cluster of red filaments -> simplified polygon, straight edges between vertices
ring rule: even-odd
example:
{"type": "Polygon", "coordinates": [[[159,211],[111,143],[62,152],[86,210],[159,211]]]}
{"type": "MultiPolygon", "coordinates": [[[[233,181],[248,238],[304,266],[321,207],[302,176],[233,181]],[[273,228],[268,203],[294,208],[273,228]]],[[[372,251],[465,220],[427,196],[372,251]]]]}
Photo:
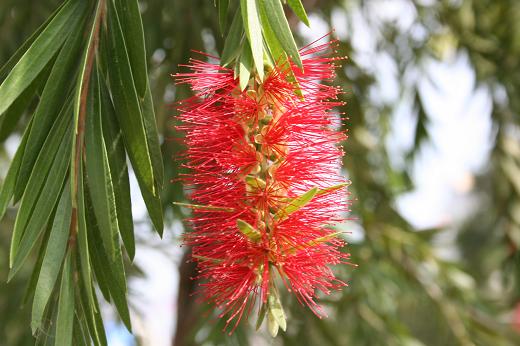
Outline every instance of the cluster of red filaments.
{"type": "Polygon", "coordinates": [[[341,174],[342,149],[339,144],[347,137],[338,130],[341,118],[332,109],[343,104],[338,100],[339,88],[324,84],[333,80],[336,58],[332,57],[335,41],[320,45],[315,44],[302,48],[303,71],[294,65],[269,67],[263,82],[253,75],[243,92],[233,70],[200,60],[191,60],[190,72],[175,75],[177,82],[188,84],[197,95],[179,104],[181,125],[179,129],[185,132],[187,166],[191,172],[183,177],[186,185],[192,187],[193,231],[186,235],[185,244],[192,246],[192,258],[197,262],[204,296],[222,309],[221,317],[227,316],[227,325],[248,316],[256,305],[259,309],[259,318],[267,317],[270,329],[286,328],[277,286],[284,287],[319,316],[326,315],[315,300],[319,291],[326,294],[347,284],[336,278],[329,266],[348,262],[349,255],[339,250],[345,243],[330,226],[343,221],[348,208],[347,181],[341,174]]]}

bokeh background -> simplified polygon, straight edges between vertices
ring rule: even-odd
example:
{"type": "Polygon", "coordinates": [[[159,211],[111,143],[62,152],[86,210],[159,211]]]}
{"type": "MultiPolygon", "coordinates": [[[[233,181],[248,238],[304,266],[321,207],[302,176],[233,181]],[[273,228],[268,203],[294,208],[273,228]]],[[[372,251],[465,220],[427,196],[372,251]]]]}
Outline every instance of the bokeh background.
{"type": "MultiPolygon", "coordinates": [[[[181,233],[190,229],[182,221],[189,211],[173,206],[171,202],[186,199],[180,182],[169,183],[163,193],[167,226],[163,240],[152,232],[136,186],[132,199],[138,242],[135,266],[128,266],[134,337],[127,333],[108,304],[103,308],[111,345],[414,345],[520,345],[520,70],[520,0],[309,0],[304,2],[310,17],[311,29],[291,17],[295,36],[301,45],[309,43],[331,31],[341,42],[338,54],[349,58],[338,72],[337,84],[344,88],[345,112],[349,118],[342,124],[350,136],[345,145],[345,174],[352,180],[350,221],[337,227],[344,231],[354,260],[360,266],[336,268],[338,275],[351,286],[322,299],[330,318],[319,319],[289,296],[284,297],[289,323],[288,331],[273,339],[263,330],[255,332],[254,321],[243,323],[231,337],[222,331],[223,326],[210,306],[198,304],[193,294],[196,287],[193,264],[186,261],[188,249],[178,246],[181,233]]],[[[149,59],[149,68],[168,179],[175,180],[181,168],[175,158],[181,149],[176,139],[174,102],[189,95],[189,90],[174,85],[170,76],[192,55],[191,48],[218,55],[223,45],[213,0],[142,0],[141,5],[149,59]]],[[[30,272],[29,265],[11,284],[5,284],[10,233],[17,209],[13,208],[0,224],[0,346],[34,345],[29,326],[30,306],[21,307],[30,272]]],[[[0,66],[57,6],[60,0],[0,0],[0,66]]],[[[0,124],[0,180],[4,177],[27,119],[26,114],[14,130],[0,124]]]]}

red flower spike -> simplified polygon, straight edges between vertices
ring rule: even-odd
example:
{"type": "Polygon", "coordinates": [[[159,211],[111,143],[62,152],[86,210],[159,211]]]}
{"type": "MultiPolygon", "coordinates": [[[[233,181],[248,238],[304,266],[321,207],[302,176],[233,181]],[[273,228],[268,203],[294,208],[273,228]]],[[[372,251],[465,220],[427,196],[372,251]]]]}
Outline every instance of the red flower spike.
{"type": "Polygon", "coordinates": [[[189,85],[197,95],[179,103],[181,125],[176,128],[185,132],[187,166],[192,172],[181,177],[191,189],[193,232],[186,234],[185,244],[192,246],[194,259],[198,264],[203,296],[221,309],[220,317],[226,316],[226,327],[233,322],[233,331],[241,319],[248,316],[255,305],[260,306],[259,319],[266,313],[270,331],[275,334],[279,327],[285,330],[285,319],[276,284],[281,283],[318,316],[324,316],[326,312],[315,302],[319,291],[326,294],[347,284],[335,278],[329,266],[348,262],[349,256],[339,250],[345,243],[327,226],[343,221],[349,206],[346,189],[348,182],[340,173],[343,152],[339,144],[347,137],[337,130],[339,118],[331,109],[343,104],[337,99],[341,89],[321,83],[333,81],[336,58],[330,57],[337,42],[333,41],[325,44],[311,44],[300,51],[303,61],[303,71],[295,66],[276,66],[267,72],[263,82],[253,78],[242,92],[233,70],[200,60],[191,60],[190,72],[175,75],[177,83],[189,85]],[[294,77],[299,84],[289,82],[294,77]]]}

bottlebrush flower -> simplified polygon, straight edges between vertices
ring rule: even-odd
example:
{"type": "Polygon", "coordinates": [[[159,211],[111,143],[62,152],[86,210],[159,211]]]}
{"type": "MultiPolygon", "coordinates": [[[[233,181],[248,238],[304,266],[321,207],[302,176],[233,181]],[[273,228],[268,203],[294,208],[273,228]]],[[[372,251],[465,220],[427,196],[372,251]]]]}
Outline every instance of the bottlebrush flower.
{"type": "Polygon", "coordinates": [[[322,44],[312,44],[300,50],[303,62],[303,71],[294,65],[269,67],[263,82],[253,77],[243,92],[233,70],[214,63],[191,59],[190,72],[175,75],[177,83],[189,85],[196,95],[179,103],[181,125],[177,128],[185,132],[186,160],[191,173],[182,176],[186,186],[191,188],[193,215],[191,219],[193,231],[185,235],[185,244],[192,246],[192,259],[197,262],[204,298],[213,302],[222,310],[220,317],[227,316],[226,326],[235,321],[234,327],[257,306],[260,325],[266,314],[271,333],[276,334],[279,326],[285,331],[286,323],[277,286],[283,286],[320,317],[326,315],[316,301],[318,290],[326,294],[347,284],[335,277],[329,266],[348,262],[349,256],[339,250],[345,244],[329,226],[342,221],[348,208],[347,181],[340,173],[343,152],[339,144],[346,139],[345,134],[338,131],[339,119],[332,109],[343,104],[338,100],[339,88],[325,84],[335,79],[335,61],[341,59],[333,57],[335,41],[322,44]]]}

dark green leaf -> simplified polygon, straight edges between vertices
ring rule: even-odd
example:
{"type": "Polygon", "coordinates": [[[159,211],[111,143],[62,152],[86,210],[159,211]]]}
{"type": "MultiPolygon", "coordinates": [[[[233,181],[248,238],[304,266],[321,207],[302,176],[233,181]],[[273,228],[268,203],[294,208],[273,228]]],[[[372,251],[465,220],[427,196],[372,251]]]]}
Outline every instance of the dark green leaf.
{"type": "Polygon", "coordinates": [[[149,86],[147,86],[147,91],[142,106],[142,111],[146,134],[154,175],[154,180],[156,195],[152,194],[141,186],[141,192],[151,219],[154,226],[158,233],[162,236],[163,230],[163,216],[162,203],[160,198],[160,194],[163,188],[164,170],[160,145],[151,92],[149,86]]]}
{"type": "Polygon", "coordinates": [[[50,69],[46,67],[35,80],[31,84],[13,103],[6,111],[3,117],[0,118],[0,142],[2,142],[10,136],[20,119],[27,109],[35,97],[36,92],[42,87],[49,75],[50,69]]]}
{"type": "Polygon", "coordinates": [[[60,292],[56,325],[56,331],[55,346],[73,345],[72,344],[74,313],[74,285],[73,278],[72,257],[70,253],[69,253],[66,258],[62,273],[60,292]]]}
{"type": "MultiPolygon", "coordinates": [[[[112,177],[119,229],[122,238],[127,252],[130,258],[133,259],[135,254],[135,248],[134,231],[131,204],[130,187],[125,149],[123,143],[121,131],[115,115],[112,103],[108,94],[105,83],[100,78],[102,124],[103,132],[108,158],[109,166],[112,177]]],[[[162,216],[162,210],[160,215],[162,216]]]]}
{"type": "Polygon", "coordinates": [[[265,0],[262,2],[265,6],[265,10],[267,14],[268,21],[272,30],[283,48],[287,54],[292,60],[295,63],[301,68],[303,68],[301,59],[298,50],[288,23],[280,0],[265,0]]]}
{"type": "Polygon", "coordinates": [[[13,194],[16,181],[18,174],[22,161],[23,154],[26,146],[28,135],[30,131],[32,122],[31,121],[25,131],[20,144],[11,163],[8,171],[4,181],[3,181],[0,193],[0,220],[2,219],[13,194]]]}
{"type": "Polygon", "coordinates": [[[34,291],[34,297],[32,311],[31,326],[33,334],[40,328],[44,313],[58,277],[66,251],[68,238],[70,233],[71,211],[70,189],[66,183],[57,208],[50,234],[36,287],[34,291]]]}
{"type": "Polygon", "coordinates": [[[224,36],[227,22],[227,16],[229,4],[229,0],[219,0],[217,5],[218,9],[219,17],[219,26],[222,36],[224,36]]]}
{"type": "Polygon", "coordinates": [[[287,0],[288,4],[301,21],[305,23],[310,28],[310,24],[304,7],[301,1],[302,0],[287,0]]]}
{"type": "Polygon", "coordinates": [[[72,82],[71,76],[75,75],[81,41],[83,36],[78,23],[72,28],[73,32],[66,41],[57,57],[44,89],[39,103],[33,115],[34,122],[39,126],[33,126],[30,132],[26,150],[23,156],[22,164],[15,189],[14,197],[14,201],[18,201],[21,197],[26,188],[29,177],[33,171],[35,162],[45,140],[48,136],[53,123],[58,115],[63,109],[64,102],[67,98],[72,82]]]}
{"type": "Polygon", "coordinates": [[[262,28],[261,28],[259,15],[257,7],[257,0],[241,0],[242,18],[243,16],[244,26],[246,29],[247,37],[250,43],[253,61],[260,79],[262,80],[264,75],[263,56],[263,51],[262,28]]]}
{"type": "Polygon", "coordinates": [[[31,35],[17,50],[9,59],[0,69],[0,79],[4,78],[4,77],[16,64],[19,60],[25,53],[35,40],[39,37],[41,33],[62,9],[64,5],[70,1],[66,1],[59,5],[59,6],[46,20],[40,27],[34,31],[31,35]]]}
{"type": "MultiPolygon", "coordinates": [[[[70,133],[65,133],[61,138],[58,149],[53,160],[51,159],[52,165],[39,194],[40,189],[35,188],[34,193],[24,194],[20,207],[19,214],[15,222],[11,251],[12,268],[9,274],[9,280],[18,271],[34,246],[53,210],[60,195],[60,192],[68,169],[71,146],[70,133]],[[29,207],[30,203],[25,203],[25,197],[33,194],[38,196],[36,203],[32,203],[34,208],[29,207]],[[23,233],[19,243],[15,242],[23,233]],[[21,218],[22,210],[26,211],[21,218]]],[[[35,167],[35,172],[29,181],[30,186],[34,180],[32,178],[39,175],[39,171],[35,167]]],[[[26,201],[34,202],[34,198],[32,197],[26,201]]],[[[70,119],[64,119],[66,124],[69,124],[70,119]]],[[[39,166],[40,156],[35,166],[39,166]]],[[[42,154],[47,154],[43,149],[42,154]]],[[[33,191],[29,187],[27,191],[33,191]]]]}
{"type": "Polygon", "coordinates": [[[108,51],[108,62],[110,65],[109,73],[111,84],[112,95],[116,112],[122,131],[128,154],[138,180],[143,184],[141,187],[147,189],[153,196],[158,193],[155,189],[153,171],[146,135],[138,98],[133,80],[128,54],[124,40],[121,26],[115,9],[113,3],[109,1],[109,10],[108,14],[109,30],[108,28],[110,45],[108,51]]]}
{"type": "Polygon", "coordinates": [[[0,86],[0,116],[2,115],[39,74],[60,48],[70,32],[81,19],[86,5],[85,1],[69,1],[45,28],[39,36],[32,44],[0,86]]]}
{"type": "Polygon", "coordinates": [[[116,0],[115,4],[122,29],[124,28],[123,32],[126,46],[131,67],[136,90],[139,97],[144,98],[148,82],[145,44],[143,27],[139,10],[139,4],[137,0],[116,0]]]}
{"type": "Polygon", "coordinates": [[[110,295],[117,309],[122,320],[128,329],[131,330],[131,325],[126,297],[126,281],[124,268],[120,248],[116,255],[114,262],[110,260],[104,247],[97,221],[93,212],[92,202],[90,198],[86,198],[87,223],[87,227],[89,234],[89,246],[92,254],[91,258],[93,262],[93,267],[101,290],[106,298],[110,295]]]}
{"type": "Polygon", "coordinates": [[[230,64],[238,55],[241,48],[241,44],[243,36],[243,22],[241,14],[239,8],[236,12],[228,34],[225,41],[224,46],[221,57],[221,65],[226,66],[230,64]]]}
{"type": "MultiPolygon", "coordinates": [[[[10,264],[12,265],[19,243],[28,224],[33,214],[35,206],[40,198],[41,191],[45,189],[49,180],[57,178],[50,175],[49,172],[55,170],[54,166],[60,165],[54,163],[58,152],[64,155],[65,149],[62,144],[67,144],[65,137],[66,131],[70,121],[67,117],[70,110],[70,103],[69,107],[65,107],[53,126],[46,141],[43,146],[34,166],[34,170],[30,176],[26,187],[28,192],[23,196],[15,223],[12,238],[10,254],[10,264]]],[[[54,197],[52,196],[44,196],[43,199],[47,197],[54,197]]],[[[27,150],[27,144],[24,149],[27,150]]],[[[63,156],[58,159],[64,159],[63,156]]],[[[58,198],[59,191],[56,196],[58,198]]],[[[19,178],[18,174],[17,183],[19,178]]]]}
{"type": "Polygon", "coordinates": [[[93,204],[95,214],[102,237],[104,245],[112,262],[115,259],[116,247],[119,247],[118,230],[118,223],[113,184],[108,161],[108,157],[104,141],[101,120],[101,98],[98,80],[97,73],[93,73],[88,94],[86,124],[85,128],[86,168],[88,185],[93,204]]]}

